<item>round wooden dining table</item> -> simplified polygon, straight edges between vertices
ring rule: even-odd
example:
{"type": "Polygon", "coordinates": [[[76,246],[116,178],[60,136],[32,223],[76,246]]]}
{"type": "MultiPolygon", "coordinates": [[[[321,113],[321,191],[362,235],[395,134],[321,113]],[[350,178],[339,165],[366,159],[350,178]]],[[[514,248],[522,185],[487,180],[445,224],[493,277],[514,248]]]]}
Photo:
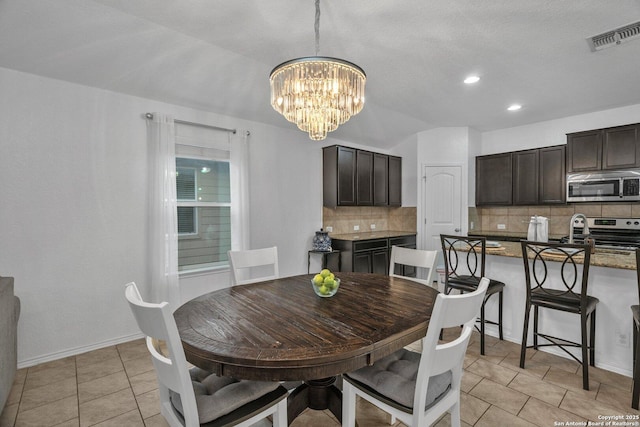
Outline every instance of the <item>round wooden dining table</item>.
{"type": "Polygon", "coordinates": [[[320,297],[314,293],[311,283],[312,275],[300,275],[222,289],[198,297],[182,305],[174,315],[187,360],[194,365],[222,376],[230,376],[240,379],[279,381],[304,381],[289,396],[288,415],[289,423],[306,408],[328,409],[341,421],[341,392],[335,385],[336,376],[374,363],[378,360],[425,336],[438,290],[407,279],[376,274],[339,272],[335,274],[341,281],[338,292],[330,298],[320,297]]]}

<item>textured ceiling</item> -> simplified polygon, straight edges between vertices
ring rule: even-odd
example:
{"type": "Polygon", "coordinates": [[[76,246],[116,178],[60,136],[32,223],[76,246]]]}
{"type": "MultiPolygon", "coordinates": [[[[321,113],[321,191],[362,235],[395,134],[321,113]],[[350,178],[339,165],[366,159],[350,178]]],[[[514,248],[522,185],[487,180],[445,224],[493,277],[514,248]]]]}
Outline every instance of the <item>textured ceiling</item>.
{"type": "MultiPolygon", "coordinates": [[[[593,53],[586,42],[588,37],[640,20],[640,0],[581,0],[569,1],[547,0],[401,0],[321,0],[320,55],[344,58],[361,66],[368,75],[365,109],[332,134],[338,138],[387,149],[414,133],[440,126],[470,126],[482,131],[504,128],[604,109],[640,103],[640,39],[593,53]],[[481,81],[471,87],[461,82],[471,72],[480,75],[481,81]],[[524,106],[518,113],[505,111],[512,102],[524,106]]],[[[269,106],[268,74],[275,65],[295,57],[314,55],[314,0],[187,0],[0,0],[0,66],[17,70],[285,127],[292,127],[269,106]]]]}

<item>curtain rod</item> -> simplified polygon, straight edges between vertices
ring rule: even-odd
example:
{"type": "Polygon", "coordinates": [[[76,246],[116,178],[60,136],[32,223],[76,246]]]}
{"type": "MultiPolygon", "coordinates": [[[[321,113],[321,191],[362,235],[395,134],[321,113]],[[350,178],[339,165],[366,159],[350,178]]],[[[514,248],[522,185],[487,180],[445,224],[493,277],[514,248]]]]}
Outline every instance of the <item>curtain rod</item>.
{"type": "MultiPolygon", "coordinates": [[[[230,132],[236,135],[237,131],[236,129],[232,129],[199,123],[187,121],[175,119],[174,122],[176,123],[197,126],[211,129],[229,132],[230,132]]],[[[151,113],[146,113],[145,116],[146,119],[153,119],[153,114],[151,113]]]]}

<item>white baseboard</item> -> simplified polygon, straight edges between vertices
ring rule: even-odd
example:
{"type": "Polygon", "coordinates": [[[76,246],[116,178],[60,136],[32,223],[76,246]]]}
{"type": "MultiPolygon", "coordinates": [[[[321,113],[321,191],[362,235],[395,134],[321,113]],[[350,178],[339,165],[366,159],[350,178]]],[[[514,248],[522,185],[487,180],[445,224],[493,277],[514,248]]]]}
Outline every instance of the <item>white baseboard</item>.
{"type": "Polygon", "coordinates": [[[57,352],[47,354],[33,358],[21,360],[18,361],[18,369],[25,368],[75,355],[119,344],[137,339],[143,338],[144,336],[141,332],[134,334],[120,337],[89,345],[77,347],[57,352]]]}

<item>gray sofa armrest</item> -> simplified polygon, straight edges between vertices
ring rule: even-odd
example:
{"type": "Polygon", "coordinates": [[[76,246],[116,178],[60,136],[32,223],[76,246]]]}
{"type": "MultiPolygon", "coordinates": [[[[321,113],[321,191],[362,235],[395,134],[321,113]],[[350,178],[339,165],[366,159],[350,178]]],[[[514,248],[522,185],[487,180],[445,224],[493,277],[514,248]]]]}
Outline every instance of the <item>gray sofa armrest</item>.
{"type": "Polygon", "coordinates": [[[2,411],[7,400],[12,387],[17,367],[17,325],[21,308],[19,298],[14,295],[14,277],[0,277],[0,411],[2,411]]]}

